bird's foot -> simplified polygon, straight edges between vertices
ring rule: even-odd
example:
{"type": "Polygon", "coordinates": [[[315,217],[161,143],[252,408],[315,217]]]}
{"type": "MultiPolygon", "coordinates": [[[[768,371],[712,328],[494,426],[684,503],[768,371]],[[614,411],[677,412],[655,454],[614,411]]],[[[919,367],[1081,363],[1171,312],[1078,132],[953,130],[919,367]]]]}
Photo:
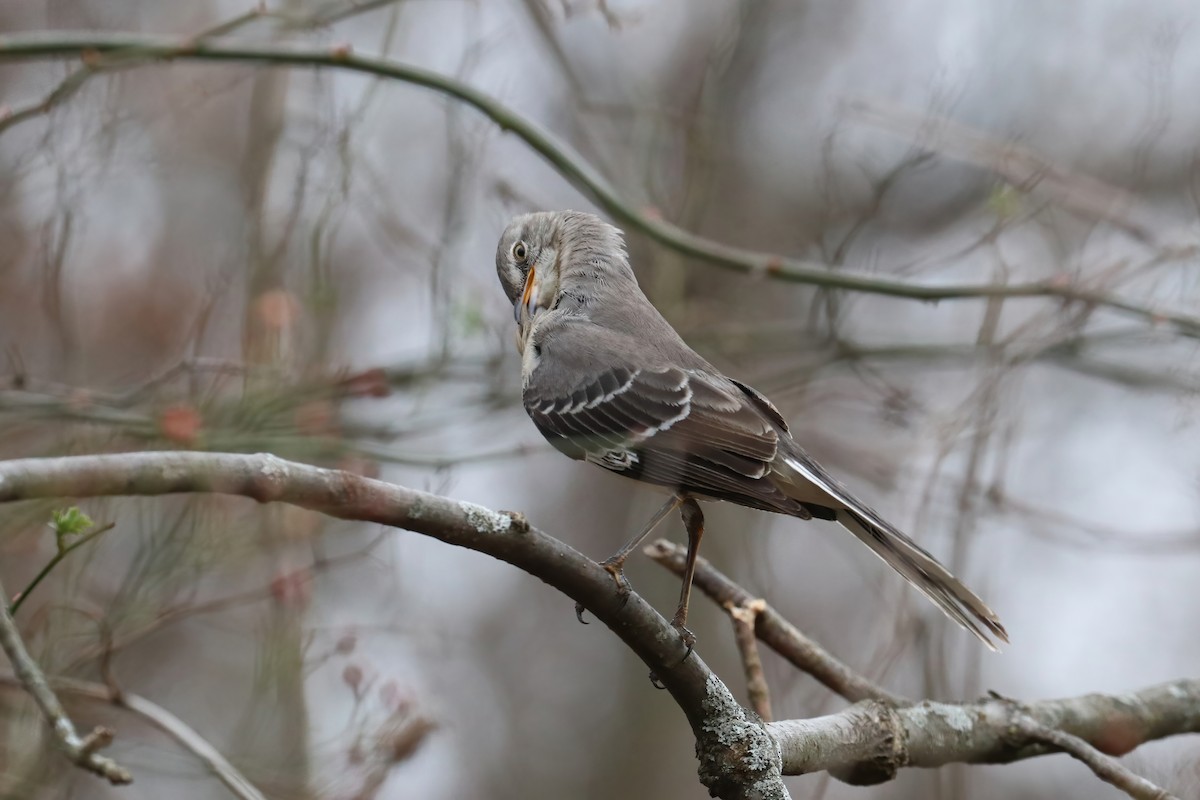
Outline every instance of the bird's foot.
{"type": "MultiPolygon", "coordinates": [[[[623,571],[623,564],[625,559],[609,558],[599,564],[611,575],[616,585],[618,597],[620,601],[618,609],[623,608],[632,592],[631,586],[623,571]]],[[[584,606],[577,602],[575,608],[577,619],[581,624],[589,624],[583,618],[584,606]]]]}
{"type": "Polygon", "coordinates": [[[671,625],[678,633],[683,643],[687,649],[681,662],[687,659],[692,653],[697,640],[695,635],[685,626],[686,617],[681,618],[679,614],[671,621],[671,625]]]}
{"type": "Polygon", "coordinates": [[[631,586],[623,571],[623,564],[625,559],[620,559],[610,558],[600,563],[600,566],[608,572],[615,582],[617,589],[617,593],[620,600],[620,607],[623,608],[632,592],[631,586]]]}

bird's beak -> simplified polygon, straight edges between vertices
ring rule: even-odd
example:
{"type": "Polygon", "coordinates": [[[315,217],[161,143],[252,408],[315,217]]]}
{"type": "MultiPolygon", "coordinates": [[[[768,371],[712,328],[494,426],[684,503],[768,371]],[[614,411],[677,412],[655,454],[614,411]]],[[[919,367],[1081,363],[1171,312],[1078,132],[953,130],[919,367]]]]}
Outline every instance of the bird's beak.
{"type": "Polygon", "coordinates": [[[519,325],[522,320],[522,309],[526,312],[527,318],[532,319],[538,310],[539,292],[539,285],[536,275],[535,267],[531,265],[529,272],[527,276],[522,297],[520,301],[514,305],[514,317],[519,325]]]}

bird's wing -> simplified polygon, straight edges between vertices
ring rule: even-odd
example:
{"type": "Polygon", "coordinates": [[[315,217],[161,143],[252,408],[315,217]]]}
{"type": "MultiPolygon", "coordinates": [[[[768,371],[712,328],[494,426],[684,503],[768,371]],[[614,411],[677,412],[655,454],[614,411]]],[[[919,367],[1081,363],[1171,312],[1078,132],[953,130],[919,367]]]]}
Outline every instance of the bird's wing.
{"type": "Polygon", "coordinates": [[[548,343],[537,367],[529,374],[523,400],[532,421],[555,447],[573,458],[586,460],[623,475],[706,498],[727,500],[748,506],[808,518],[807,509],[780,490],[770,478],[779,445],[779,433],[750,396],[731,381],[699,369],[686,369],[676,366],[629,366],[615,353],[595,354],[590,358],[572,358],[548,343]]]}

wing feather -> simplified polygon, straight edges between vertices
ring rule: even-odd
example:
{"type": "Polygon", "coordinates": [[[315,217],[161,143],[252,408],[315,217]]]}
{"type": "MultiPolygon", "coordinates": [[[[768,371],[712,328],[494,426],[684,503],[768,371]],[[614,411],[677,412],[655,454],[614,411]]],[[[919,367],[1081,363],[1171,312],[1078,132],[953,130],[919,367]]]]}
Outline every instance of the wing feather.
{"type": "Polygon", "coordinates": [[[526,388],[524,402],[535,425],[555,447],[573,458],[587,460],[624,475],[704,497],[727,500],[762,509],[808,517],[808,512],[769,480],[780,445],[776,427],[764,417],[735,383],[718,381],[708,374],[675,368],[633,370],[621,367],[601,372],[569,386],[558,396],[544,396],[545,388],[533,380],[526,388]]]}

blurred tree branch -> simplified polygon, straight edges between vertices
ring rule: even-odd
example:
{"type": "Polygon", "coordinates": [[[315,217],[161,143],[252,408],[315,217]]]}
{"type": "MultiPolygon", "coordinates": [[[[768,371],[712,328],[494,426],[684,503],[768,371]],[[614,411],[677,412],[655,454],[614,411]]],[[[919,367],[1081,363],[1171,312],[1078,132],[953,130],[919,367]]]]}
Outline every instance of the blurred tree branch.
{"type": "Polygon", "coordinates": [[[58,546],[55,554],[35,576],[24,589],[19,591],[11,600],[9,607],[9,613],[15,615],[28,596],[68,554],[115,527],[115,523],[107,523],[96,528],[85,534],[68,544],[64,544],[62,539],[58,538],[58,546]]]}
{"type": "Polygon", "coordinates": [[[1059,205],[1085,218],[1099,220],[1111,224],[1143,243],[1153,244],[1156,237],[1148,216],[1130,193],[1086,175],[1068,173],[1030,150],[1013,143],[1000,142],[951,119],[921,114],[881,101],[855,101],[848,104],[849,113],[863,121],[882,127],[960,160],[979,165],[1000,176],[1010,185],[1024,191],[1039,190],[1059,205]]]}
{"type": "MultiPolygon", "coordinates": [[[[48,682],[60,695],[74,696],[109,704],[125,709],[140,717],[173,739],[197,758],[237,797],[243,800],[264,800],[264,795],[255,787],[203,737],[176,716],[160,706],[138,695],[122,692],[114,692],[112,688],[101,684],[61,677],[49,677],[48,682]]],[[[21,685],[15,676],[0,676],[0,684],[17,687],[21,685]]]]}
{"type": "MultiPolygon", "coordinates": [[[[732,247],[690,233],[660,218],[656,213],[639,211],[626,202],[601,174],[564,143],[532,121],[488,95],[452,78],[413,65],[355,54],[346,44],[320,49],[284,45],[225,42],[197,37],[185,38],[124,33],[49,31],[0,36],[0,61],[78,56],[88,65],[109,54],[150,63],[165,60],[229,61],[343,69],[397,80],[434,90],[477,109],[506,131],[512,132],[545,158],[561,176],[616,218],[676,252],[742,273],[815,286],[926,301],[1020,297],[1054,299],[1110,309],[1157,326],[1166,326],[1187,337],[1200,338],[1200,317],[1139,304],[1105,291],[1101,286],[1065,275],[1021,283],[961,284],[931,285],[828,268],[823,264],[732,247]]],[[[1164,256],[1174,259],[1194,256],[1196,248],[1183,247],[1164,256]]]]}
{"type": "Polygon", "coordinates": [[[55,742],[69,760],[78,766],[106,779],[115,786],[132,783],[130,772],[110,758],[101,755],[97,752],[112,742],[113,733],[111,729],[98,727],[82,738],[41,670],[28,651],[8,607],[7,594],[0,583],[0,647],[8,658],[19,683],[34,700],[53,732],[55,742]]]}
{"type": "MultiPolygon", "coordinates": [[[[684,646],[665,620],[636,593],[622,603],[604,569],[569,546],[530,526],[521,515],[496,511],[359,476],[286,461],[270,455],[150,452],[112,455],[0,461],[0,503],[51,497],[151,496],[197,492],[240,495],[262,502],[285,502],[344,519],[374,522],[426,534],[442,541],[491,555],[534,575],[580,603],[618,635],[652,670],[683,710],[696,736],[702,780],[715,795],[728,798],[787,797],[780,775],[826,770],[843,781],[860,784],[888,780],[903,766],[939,766],[953,762],[1002,763],[1044,754],[1064,745],[1047,744],[1045,734],[1021,729],[1021,719],[1074,736],[1103,752],[1121,754],[1155,738],[1200,731],[1200,680],[1181,680],[1122,696],[1092,695],[1023,705],[997,697],[970,704],[922,703],[910,706],[870,699],[835,715],[760,725],[746,714],[728,690],[696,654],[686,657],[684,646]]],[[[757,620],[760,626],[770,611],[764,607],[757,620]]]]}

